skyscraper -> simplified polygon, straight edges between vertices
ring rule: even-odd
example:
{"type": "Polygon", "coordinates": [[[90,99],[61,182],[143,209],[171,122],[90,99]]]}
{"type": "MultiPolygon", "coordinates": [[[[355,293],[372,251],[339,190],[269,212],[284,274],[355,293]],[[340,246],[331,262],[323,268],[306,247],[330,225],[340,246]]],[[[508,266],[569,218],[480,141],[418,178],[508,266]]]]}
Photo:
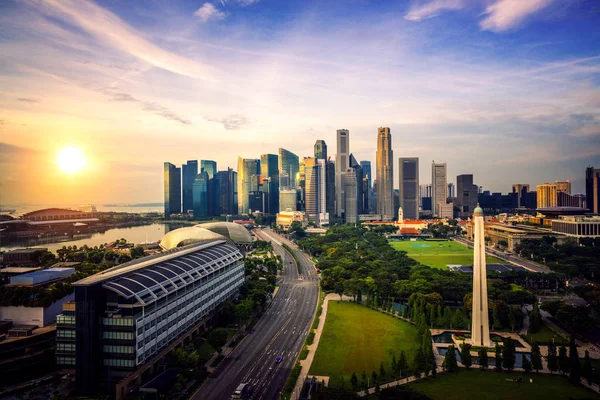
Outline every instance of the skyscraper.
{"type": "Polygon", "coordinates": [[[209,175],[206,171],[202,171],[201,173],[197,175],[194,181],[193,188],[193,211],[194,217],[205,217],[209,216],[209,182],[210,180],[209,175]]]}
{"type": "Polygon", "coordinates": [[[491,344],[489,330],[489,318],[487,284],[486,259],[485,250],[485,240],[483,211],[478,205],[474,211],[473,215],[474,219],[474,252],[473,275],[472,319],[471,342],[472,346],[485,347],[490,347],[491,344]]]}
{"type": "Polygon", "coordinates": [[[219,209],[219,188],[218,186],[219,182],[216,178],[217,174],[217,162],[210,160],[201,160],[201,167],[200,172],[206,172],[208,177],[207,186],[208,216],[218,215],[220,210],[219,209]]]}
{"type": "Polygon", "coordinates": [[[257,191],[256,183],[257,179],[260,175],[260,161],[257,159],[245,159],[241,157],[238,157],[238,210],[239,214],[249,214],[249,196],[251,192],[257,191]]]}
{"type": "Polygon", "coordinates": [[[201,171],[203,171],[207,172],[208,176],[209,179],[213,179],[216,176],[217,172],[217,164],[215,161],[209,160],[201,160],[201,171]]]}
{"type": "Polygon", "coordinates": [[[366,186],[364,196],[364,208],[367,213],[372,212],[374,204],[372,204],[373,200],[372,186],[372,182],[371,161],[359,161],[363,171],[363,177],[366,181],[366,186]]]}
{"type": "Polygon", "coordinates": [[[181,169],[168,162],[164,162],[164,208],[165,218],[168,218],[172,214],[177,214],[181,213],[181,169]]]}
{"type": "Polygon", "coordinates": [[[590,212],[596,214],[600,213],[600,169],[596,169],[590,166],[586,168],[586,208],[590,210],[590,212]]]}
{"type": "Polygon", "coordinates": [[[454,183],[448,183],[447,186],[448,190],[447,191],[447,198],[451,198],[456,196],[455,189],[455,187],[454,183]]]}
{"type": "Polygon", "coordinates": [[[399,158],[399,205],[402,209],[404,218],[415,220],[419,218],[419,159],[415,157],[413,158],[399,158]]]}
{"type": "Polygon", "coordinates": [[[305,209],[308,220],[317,224],[317,225],[328,224],[328,216],[326,210],[326,163],[324,159],[310,158],[304,158],[305,178],[305,209]]]}
{"type": "Polygon", "coordinates": [[[343,174],[344,180],[344,215],[346,223],[355,223],[358,221],[357,190],[357,179],[356,172],[354,168],[347,168],[345,173],[343,174]]]}
{"type": "Polygon", "coordinates": [[[335,213],[335,198],[336,194],[335,189],[335,183],[336,173],[335,164],[332,160],[327,160],[326,163],[326,212],[332,217],[335,213]]]}
{"type": "Polygon", "coordinates": [[[513,184],[512,187],[512,191],[513,193],[517,193],[517,208],[525,207],[525,198],[527,194],[530,190],[530,185],[528,184],[513,184]]]}
{"type": "Polygon", "coordinates": [[[346,129],[337,129],[337,151],[335,165],[335,183],[336,201],[335,208],[337,217],[343,217],[344,213],[345,196],[344,193],[345,184],[344,175],[350,164],[349,155],[350,155],[349,148],[349,131],[346,129]]]}
{"type": "Polygon", "coordinates": [[[182,192],[183,212],[186,213],[193,209],[193,189],[194,181],[198,172],[198,161],[194,160],[188,160],[187,163],[182,165],[182,192]]]}
{"type": "Polygon", "coordinates": [[[458,176],[457,177],[457,196],[456,200],[459,211],[459,217],[463,218],[471,216],[474,210],[477,206],[478,192],[478,186],[473,183],[473,174],[463,174],[458,176]]]}
{"type": "Polygon", "coordinates": [[[557,181],[555,181],[555,184],[557,188],[557,192],[562,192],[566,193],[570,195],[571,193],[571,182],[568,180],[567,180],[563,182],[557,181]]]}
{"type": "Polygon", "coordinates": [[[237,172],[230,168],[225,171],[219,171],[217,174],[217,178],[219,190],[219,215],[235,215],[238,213],[237,206],[238,201],[237,184],[237,172]]]}
{"type": "Polygon", "coordinates": [[[289,187],[295,187],[296,176],[299,170],[299,157],[293,153],[283,148],[279,148],[279,157],[278,161],[279,165],[279,174],[281,175],[283,171],[289,178],[289,187]]]}
{"type": "Polygon", "coordinates": [[[325,141],[323,140],[318,140],[315,142],[314,149],[314,157],[318,159],[328,160],[327,159],[327,146],[325,141]]]}
{"type": "Polygon", "coordinates": [[[554,184],[547,183],[536,186],[537,198],[537,208],[541,208],[556,207],[558,202],[557,190],[557,186],[554,184]]]}
{"type": "Polygon", "coordinates": [[[279,157],[275,154],[262,154],[260,166],[261,170],[260,173],[263,178],[263,192],[265,192],[267,197],[266,202],[266,213],[275,214],[279,211],[279,157]]]}
{"type": "Polygon", "coordinates": [[[439,204],[445,205],[447,202],[446,194],[447,188],[447,184],[446,163],[440,163],[436,164],[434,160],[432,163],[432,210],[433,216],[438,217],[440,216],[439,208],[439,204]]]}
{"type": "Polygon", "coordinates": [[[377,197],[377,213],[380,214],[383,221],[393,221],[395,213],[394,208],[393,183],[393,161],[392,140],[389,127],[379,127],[378,132],[376,157],[377,197]]]}

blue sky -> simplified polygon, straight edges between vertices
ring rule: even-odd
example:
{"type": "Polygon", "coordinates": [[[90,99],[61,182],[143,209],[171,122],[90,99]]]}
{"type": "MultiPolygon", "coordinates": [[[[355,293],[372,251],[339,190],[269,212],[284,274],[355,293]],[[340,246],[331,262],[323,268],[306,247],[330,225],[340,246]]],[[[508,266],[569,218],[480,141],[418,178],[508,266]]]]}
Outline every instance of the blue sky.
{"type": "Polygon", "coordinates": [[[512,183],[540,183],[571,178],[575,191],[582,192],[585,166],[600,165],[600,2],[592,0],[498,0],[350,1],[277,1],[263,0],[167,1],[11,0],[0,3],[0,155],[2,204],[26,202],[71,203],[161,201],[163,160],[179,164],[188,159],[216,159],[220,168],[235,167],[237,155],[252,158],[284,147],[302,156],[310,156],[315,139],[326,139],[331,156],[335,153],[335,130],[349,128],[355,158],[374,161],[377,126],[391,126],[394,157],[420,157],[421,183],[430,183],[430,161],[447,162],[450,183],[461,173],[473,173],[475,182],[493,191],[509,192],[512,183]],[[65,178],[54,168],[55,153],[68,144],[83,149],[89,161],[84,174],[65,178]]]}

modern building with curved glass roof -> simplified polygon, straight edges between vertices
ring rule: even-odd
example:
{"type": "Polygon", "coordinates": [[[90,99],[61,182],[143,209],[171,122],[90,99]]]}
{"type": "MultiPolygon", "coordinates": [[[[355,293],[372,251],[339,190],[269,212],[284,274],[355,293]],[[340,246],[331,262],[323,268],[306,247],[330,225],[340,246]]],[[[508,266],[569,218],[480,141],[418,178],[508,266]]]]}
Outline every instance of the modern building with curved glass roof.
{"type": "Polygon", "coordinates": [[[237,295],[237,291],[244,281],[244,269],[243,256],[237,247],[227,241],[213,236],[213,240],[174,248],[163,253],[135,260],[75,282],[75,314],[69,324],[59,324],[57,331],[58,341],[65,342],[69,338],[74,345],[74,356],[62,354],[60,362],[64,365],[75,365],[78,390],[82,395],[95,393],[100,382],[111,383],[121,381],[143,364],[156,361],[159,353],[166,351],[184,335],[195,329],[207,319],[215,308],[224,301],[237,295]]]}
{"type": "Polygon", "coordinates": [[[220,239],[224,239],[237,246],[246,249],[252,245],[254,241],[252,236],[245,227],[239,224],[228,222],[210,222],[188,227],[180,228],[169,232],[162,239],[160,244],[163,249],[168,250],[183,246],[192,243],[203,242],[220,239]]]}

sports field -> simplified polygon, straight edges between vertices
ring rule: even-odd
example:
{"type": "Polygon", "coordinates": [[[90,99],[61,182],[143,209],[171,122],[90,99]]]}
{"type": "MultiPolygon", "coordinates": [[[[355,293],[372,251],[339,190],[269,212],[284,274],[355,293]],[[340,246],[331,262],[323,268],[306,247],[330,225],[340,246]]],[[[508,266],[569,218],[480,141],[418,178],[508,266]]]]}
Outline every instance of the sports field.
{"type": "MultiPolygon", "coordinates": [[[[407,255],[422,264],[433,268],[446,269],[448,264],[469,266],[473,264],[473,250],[459,243],[452,241],[399,241],[390,243],[395,249],[407,252],[407,255]]],[[[487,263],[504,264],[505,262],[487,254],[486,259],[487,263]]]]}
{"type": "Polygon", "coordinates": [[[557,375],[535,374],[529,374],[520,372],[504,373],[498,373],[494,371],[462,370],[458,373],[446,374],[440,374],[437,378],[424,380],[411,385],[414,389],[427,395],[436,400],[461,400],[466,398],[473,399],[496,400],[504,399],[517,400],[524,400],[541,399],[548,400],[579,399],[598,399],[599,395],[580,385],[572,385],[566,377],[557,375]],[[521,383],[516,382],[517,377],[523,378],[521,383]]]}
{"type": "Polygon", "coordinates": [[[310,369],[310,375],[330,376],[330,385],[341,386],[341,376],[348,387],[353,371],[360,381],[363,370],[370,377],[373,371],[378,372],[382,361],[387,372],[391,371],[392,354],[396,354],[397,359],[403,349],[410,363],[419,345],[419,338],[416,328],[410,324],[399,319],[351,302],[345,302],[329,301],[326,321],[316,354],[310,369]]]}

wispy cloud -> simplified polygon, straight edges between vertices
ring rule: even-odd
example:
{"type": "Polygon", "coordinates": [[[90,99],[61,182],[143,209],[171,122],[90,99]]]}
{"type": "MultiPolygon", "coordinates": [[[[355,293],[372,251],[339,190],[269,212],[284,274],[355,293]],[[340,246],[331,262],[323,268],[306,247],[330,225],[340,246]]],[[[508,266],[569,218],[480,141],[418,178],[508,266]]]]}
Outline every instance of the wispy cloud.
{"type": "Polygon", "coordinates": [[[550,5],[555,0],[496,0],[494,3],[489,5],[485,11],[486,17],[480,22],[480,26],[483,30],[487,30],[495,32],[500,32],[508,30],[517,26],[524,22],[528,17],[550,5]]]}
{"type": "Polygon", "coordinates": [[[194,14],[200,18],[205,23],[212,20],[222,20],[226,18],[227,14],[226,12],[220,10],[211,3],[205,2],[194,14]]]}
{"type": "Polygon", "coordinates": [[[405,15],[404,19],[412,21],[419,21],[437,16],[441,11],[456,10],[462,9],[465,5],[464,0],[429,0],[431,1],[414,3],[405,15]]]}
{"type": "Polygon", "coordinates": [[[245,127],[251,122],[244,115],[238,114],[234,114],[218,119],[206,119],[212,122],[217,122],[223,125],[226,130],[237,130],[245,127]]]}
{"type": "Polygon", "coordinates": [[[32,103],[39,103],[40,101],[41,100],[30,98],[18,98],[17,100],[21,102],[32,103]]]}

